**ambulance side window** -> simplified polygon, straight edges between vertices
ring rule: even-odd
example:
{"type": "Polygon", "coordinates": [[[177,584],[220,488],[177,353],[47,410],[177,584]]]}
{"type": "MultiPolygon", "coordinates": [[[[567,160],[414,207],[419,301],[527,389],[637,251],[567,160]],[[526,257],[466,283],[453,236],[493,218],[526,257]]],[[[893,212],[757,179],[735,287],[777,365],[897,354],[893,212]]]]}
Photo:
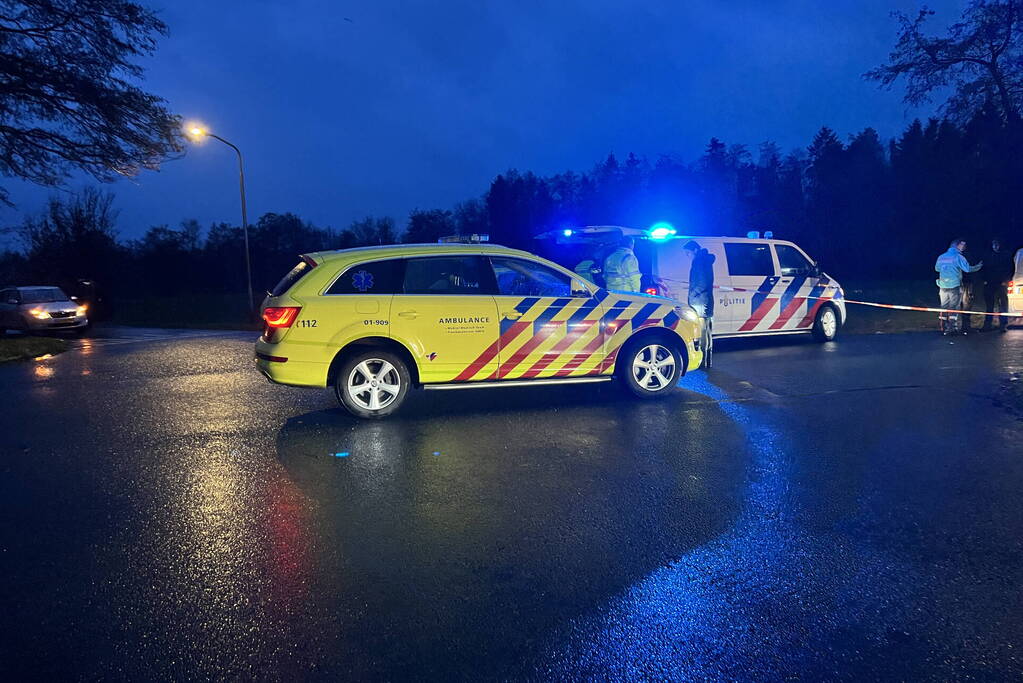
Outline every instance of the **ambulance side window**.
{"type": "Polygon", "coordinates": [[[724,243],[729,272],[730,276],[774,276],[775,270],[769,244],[749,243],[724,243]]]}
{"type": "Polygon", "coordinates": [[[552,297],[567,297],[572,296],[571,278],[542,264],[519,259],[505,258],[490,258],[497,281],[498,293],[502,295],[552,297]]]}
{"type": "Polygon", "coordinates": [[[801,252],[790,246],[776,243],[775,247],[780,265],[781,275],[788,277],[809,275],[813,271],[813,266],[801,252]]]}
{"type": "Polygon", "coordinates": [[[399,259],[372,262],[351,266],[337,278],[327,291],[327,295],[348,294],[365,294],[384,295],[400,293],[401,289],[401,279],[403,271],[403,262],[399,259]]]}
{"type": "Polygon", "coordinates": [[[409,259],[406,263],[403,290],[404,294],[437,295],[487,295],[493,293],[492,275],[485,258],[481,256],[459,256],[422,257],[409,259]]]}

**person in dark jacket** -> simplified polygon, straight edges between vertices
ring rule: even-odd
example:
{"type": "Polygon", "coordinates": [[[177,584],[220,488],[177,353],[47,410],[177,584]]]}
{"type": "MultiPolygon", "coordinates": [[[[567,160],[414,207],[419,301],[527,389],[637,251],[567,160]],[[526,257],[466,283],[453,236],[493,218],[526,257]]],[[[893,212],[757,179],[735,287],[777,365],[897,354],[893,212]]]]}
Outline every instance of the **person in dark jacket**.
{"type": "Polygon", "coordinates": [[[700,316],[709,319],[713,317],[714,307],[714,294],[713,290],[714,280],[713,265],[716,257],[694,241],[689,241],[682,247],[692,253],[692,262],[689,277],[688,304],[694,308],[700,316]]]}
{"type": "Polygon", "coordinates": [[[703,319],[703,345],[705,356],[704,367],[709,369],[712,365],[712,328],[715,298],[714,287],[714,274],[713,265],[717,258],[706,249],[699,246],[697,242],[690,240],[682,248],[692,253],[692,261],[689,276],[688,297],[687,302],[703,319]]]}
{"type": "MultiPolygon", "coordinates": [[[[1004,313],[1008,310],[1007,290],[1008,282],[1012,280],[1015,272],[1015,266],[1012,256],[1009,251],[1001,248],[1000,240],[992,240],[991,250],[985,258],[985,279],[984,290],[987,313],[997,312],[1004,313]]],[[[995,316],[985,316],[985,320],[982,330],[986,331],[994,328],[995,316]]],[[[1006,331],[1009,321],[1008,317],[997,317],[1001,331],[1006,331]]]]}

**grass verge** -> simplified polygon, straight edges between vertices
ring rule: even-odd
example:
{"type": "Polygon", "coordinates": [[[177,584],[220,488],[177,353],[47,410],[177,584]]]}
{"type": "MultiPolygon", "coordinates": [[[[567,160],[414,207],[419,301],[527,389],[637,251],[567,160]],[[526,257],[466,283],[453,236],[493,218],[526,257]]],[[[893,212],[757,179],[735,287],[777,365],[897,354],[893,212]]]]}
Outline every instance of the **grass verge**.
{"type": "MultiPolygon", "coordinates": [[[[847,320],[842,333],[851,334],[880,334],[926,331],[936,333],[938,329],[938,314],[934,312],[902,311],[852,304],[847,304],[847,320]]],[[[933,280],[915,281],[861,282],[863,281],[842,281],[846,299],[888,304],[928,307],[939,307],[938,290],[933,280]]],[[[980,286],[972,303],[966,310],[983,311],[986,306],[980,286]]],[[[971,325],[975,330],[984,324],[985,316],[977,315],[971,317],[971,325]]],[[[1009,323],[1016,326],[1023,323],[1018,318],[1009,323]]]]}
{"type": "Polygon", "coordinates": [[[18,336],[14,337],[0,338],[0,362],[28,359],[34,358],[44,355],[61,353],[67,349],[67,342],[63,339],[48,337],[18,336]]]}
{"type": "Polygon", "coordinates": [[[263,329],[261,323],[253,322],[248,311],[244,299],[235,295],[211,295],[152,297],[138,299],[117,299],[112,301],[109,322],[121,325],[168,328],[201,329],[255,330],[263,329]]]}
{"type": "MultiPolygon", "coordinates": [[[[150,327],[249,330],[261,330],[261,323],[252,321],[243,296],[236,295],[205,294],[199,295],[112,299],[109,322],[122,325],[150,327]]],[[[937,313],[892,310],[849,304],[847,308],[848,318],[842,330],[843,334],[869,334],[923,331],[938,332],[937,313]]],[[[933,279],[907,281],[889,280],[864,281],[841,279],[846,298],[879,303],[934,307],[938,305],[938,293],[933,279]]],[[[983,297],[978,295],[973,304],[973,310],[982,309],[984,305],[983,297]]],[[[981,316],[975,316],[972,321],[975,327],[980,327],[985,319],[981,316]]]]}

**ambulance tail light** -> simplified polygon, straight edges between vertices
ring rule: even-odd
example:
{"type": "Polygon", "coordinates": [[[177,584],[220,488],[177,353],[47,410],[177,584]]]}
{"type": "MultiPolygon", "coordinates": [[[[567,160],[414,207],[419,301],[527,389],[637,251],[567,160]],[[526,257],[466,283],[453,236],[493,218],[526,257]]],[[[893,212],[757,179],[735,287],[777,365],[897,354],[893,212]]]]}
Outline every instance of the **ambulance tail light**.
{"type": "Polygon", "coordinates": [[[285,306],[287,307],[268,307],[263,310],[262,317],[264,324],[263,339],[269,342],[273,340],[274,332],[278,329],[283,329],[290,328],[298,317],[301,307],[285,306]]]}
{"type": "Polygon", "coordinates": [[[288,328],[293,324],[301,308],[299,307],[266,307],[263,312],[262,317],[267,327],[272,328],[288,328]]]}
{"type": "Polygon", "coordinates": [[[644,293],[651,295],[660,295],[660,292],[658,288],[652,286],[650,287],[645,288],[644,293]]]}

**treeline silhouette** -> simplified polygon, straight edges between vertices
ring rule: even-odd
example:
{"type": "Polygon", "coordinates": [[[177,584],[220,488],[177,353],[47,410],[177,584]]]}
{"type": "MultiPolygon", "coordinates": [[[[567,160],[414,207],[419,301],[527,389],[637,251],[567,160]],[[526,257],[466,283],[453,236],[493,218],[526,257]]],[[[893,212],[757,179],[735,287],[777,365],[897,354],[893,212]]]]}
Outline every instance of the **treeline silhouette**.
{"type": "MultiPolygon", "coordinates": [[[[1018,123],[1004,121],[992,106],[983,107],[961,125],[949,120],[915,121],[895,139],[886,142],[870,127],[844,140],[827,127],[821,129],[806,148],[786,153],[770,141],[754,149],[712,138],[700,158],[688,162],[668,154],[652,159],[612,154],[586,172],[567,171],[547,177],[512,169],[495,177],[484,195],[447,209],[414,209],[401,228],[389,217],[368,217],[340,230],[316,226],[292,213],[266,213],[249,229],[254,282],[257,292],[268,289],[306,252],[394,242],[433,242],[443,235],[489,233],[492,242],[557,256],[551,244],[537,242],[533,236],[548,230],[581,225],[624,225],[642,228],[666,220],[688,235],[743,235],[752,230],[772,230],[777,237],[795,240],[838,279],[930,279],[935,257],[956,236],[970,240],[970,259],[979,260],[994,236],[1013,249],[1020,247],[1023,210],[1023,138],[1018,123]]],[[[111,195],[90,188],[68,199],[53,198],[44,211],[15,227],[25,248],[0,255],[0,283],[70,283],[84,278],[97,282],[108,294],[128,298],[244,292],[243,236],[241,227],[219,222],[204,230],[196,221],[150,227],[140,239],[119,240],[111,195]]]]}

